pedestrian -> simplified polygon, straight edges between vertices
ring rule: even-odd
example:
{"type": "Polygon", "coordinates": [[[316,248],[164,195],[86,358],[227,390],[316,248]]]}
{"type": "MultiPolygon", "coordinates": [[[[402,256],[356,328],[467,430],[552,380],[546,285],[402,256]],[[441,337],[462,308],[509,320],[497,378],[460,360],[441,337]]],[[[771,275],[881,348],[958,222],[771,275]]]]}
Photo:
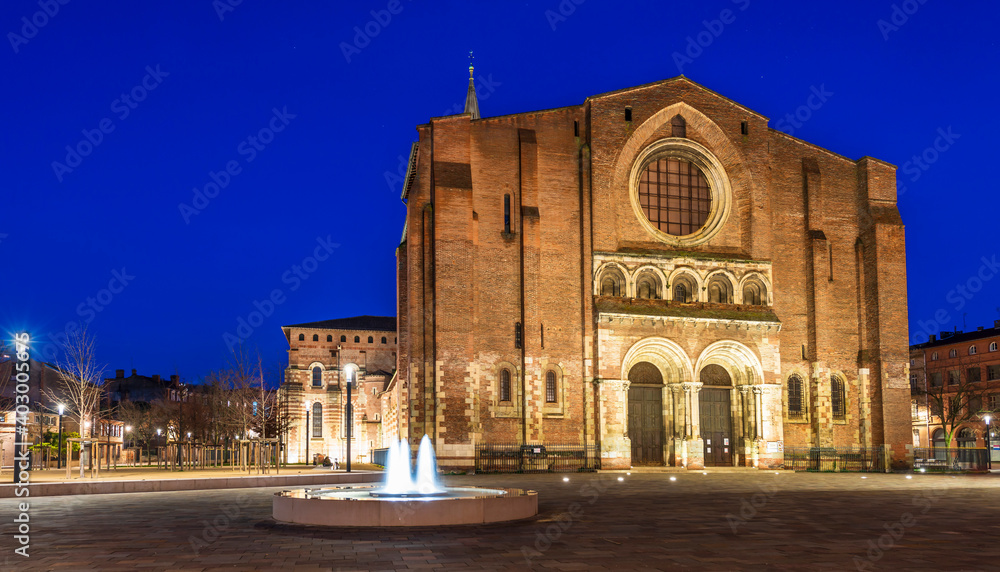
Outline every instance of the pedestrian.
{"type": "Polygon", "coordinates": [[[334,460],[334,470],[339,470],[340,466],[339,465],[339,461],[336,457],[334,460]]]}

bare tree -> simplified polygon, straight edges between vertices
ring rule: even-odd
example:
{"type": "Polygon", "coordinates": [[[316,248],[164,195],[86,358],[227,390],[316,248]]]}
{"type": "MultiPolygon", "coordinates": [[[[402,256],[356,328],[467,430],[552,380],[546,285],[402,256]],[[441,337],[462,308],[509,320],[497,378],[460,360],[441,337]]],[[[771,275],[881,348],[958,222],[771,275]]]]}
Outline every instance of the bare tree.
{"type": "Polygon", "coordinates": [[[932,425],[941,427],[945,437],[945,447],[950,448],[956,431],[962,424],[978,418],[986,398],[986,391],[981,382],[971,382],[959,372],[959,380],[942,379],[940,385],[933,385],[929,379],[927,389],[919,389],[918,393],[926,394],[930,406],[929,417],[937,420],[932,425]]]}
{"type": "Polygon", "coordinates": [[[54,401],[65,399],[69,402],[71,411],[78,419],[81,436],[85,438],[91,436],[92,429],[96,427],[97,419],[105,392],[104,365],[99,365],[96,360],[96,341],[84,329],[69,336],[64,346],[64,356],[56,363],[61,379],[61,388],[45,388],[45,396],[54,401]]]}

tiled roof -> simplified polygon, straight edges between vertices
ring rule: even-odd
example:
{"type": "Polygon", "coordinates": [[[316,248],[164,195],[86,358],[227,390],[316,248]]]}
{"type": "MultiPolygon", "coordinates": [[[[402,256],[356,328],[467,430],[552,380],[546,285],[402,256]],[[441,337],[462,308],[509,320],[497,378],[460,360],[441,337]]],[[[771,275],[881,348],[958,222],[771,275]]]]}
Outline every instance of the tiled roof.
{"type": "Polygon", "coordinates": [[[289,325],[284,327],[295,328],[311,328],[320,329],[343,330],[386,331],[392,332],[396,332],[396,317],[390,316],[371,316],[366,315],[298,324],[289,325]]]}
{"type": "Polygon", "coordinates": [[[973,341],[991,337],[1000,336],[1000,328],[995,327],[993,328],[985,328],[981,330],[966,332],[941,332],[941,334],[948,337],[939,337],[934,341],[925,342],[921,344],[915,344],[910,348],[919,349],[943,346],[953,344],[973,341]]]}

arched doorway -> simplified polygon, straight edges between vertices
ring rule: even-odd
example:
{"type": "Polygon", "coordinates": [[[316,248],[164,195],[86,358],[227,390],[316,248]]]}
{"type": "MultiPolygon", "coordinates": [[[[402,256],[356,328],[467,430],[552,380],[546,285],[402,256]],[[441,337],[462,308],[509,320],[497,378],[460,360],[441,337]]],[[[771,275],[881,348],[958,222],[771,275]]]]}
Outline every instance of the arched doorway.
{"type": "Polygon", "coordinates": [[[630,384],[628,394],[628,434],[631,441],[632,465],[663,465],[664,428],[662,398],[663,378],[659,368],[648,362],[638,362],[629,370],[628,377],[630,384]]]}
{"type": "Polygon", "coordinates": [[[732,380],[727,370],[718,364],[708,364],[700,371],[700,380],[703,384],[699,397],[700,407],[700,432],[703,439],[705,466],[732,466],[734,444],[732,434],[731,399],[732,380]]]}

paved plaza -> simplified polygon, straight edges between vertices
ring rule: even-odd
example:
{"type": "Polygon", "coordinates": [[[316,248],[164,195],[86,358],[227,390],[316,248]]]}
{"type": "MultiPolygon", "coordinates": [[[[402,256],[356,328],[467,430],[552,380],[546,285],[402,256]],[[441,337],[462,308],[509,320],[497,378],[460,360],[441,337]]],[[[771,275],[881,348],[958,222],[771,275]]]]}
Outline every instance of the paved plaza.
{"type": "Polygon", "coordinates": [[[615,473],[445,477],[448,484],[530,488],[538,491],[540,513],[536,519],[505,524],[428,529],[338,529],[279,524],[271,520],[271,496],[276,488],[49,497],[30,500],[30,559],[13,555],[17,499],[2,500],[3,570],[388,570],[411,569],[481,570],[655,570],[679,568],[721,570],[756,569],[801,570],[909,569],[918,570],[1000,569],[1000,476],[815,474],[797,473],[693,473],[615,473]]]}

